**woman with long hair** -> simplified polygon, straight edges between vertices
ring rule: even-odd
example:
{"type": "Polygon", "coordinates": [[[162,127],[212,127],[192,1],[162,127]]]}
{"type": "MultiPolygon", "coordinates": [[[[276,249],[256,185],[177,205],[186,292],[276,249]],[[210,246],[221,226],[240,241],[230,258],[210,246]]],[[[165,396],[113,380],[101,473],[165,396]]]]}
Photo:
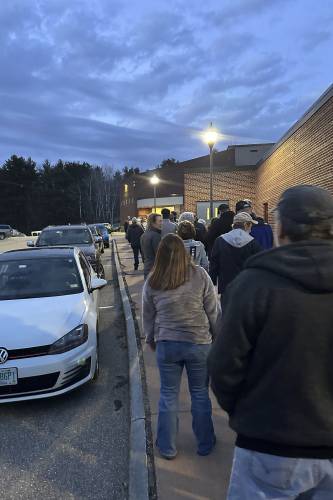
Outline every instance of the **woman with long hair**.
{"type": "Polygon", "coordinates": [[[192,428],[197,440],[197,454],[206,455],[211,453],[216,441],[212,419],[212,409],[208,387],[207,359],[212,341],[218,330],[221,317],[220,307],[212,281],[206,271],[201,267],[193,264],[181,238],[174,234],[168,234],[161,240],[153,269],[144,285],[143,294],[143,325],[146,341],[156,351],[161,383],[157,437],[156,443],[162,457],[172,460],[177,454],[176,441],[178,426],[178,401],[181,378],[184,366],[187,372],[192,404],[192,428]]]}

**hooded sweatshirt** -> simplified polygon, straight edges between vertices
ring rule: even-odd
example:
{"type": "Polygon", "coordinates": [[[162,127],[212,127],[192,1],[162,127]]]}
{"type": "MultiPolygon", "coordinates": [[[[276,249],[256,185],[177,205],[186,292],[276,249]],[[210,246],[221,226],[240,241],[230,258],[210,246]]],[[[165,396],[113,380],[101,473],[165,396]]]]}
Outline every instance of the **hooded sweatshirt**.
{"type": "Polygon", "coordinates": [[[263,253],[250,259],[245,268],[229,287],[223,301],[224,313],[221,331],[208,358],[213,390],[221,406],[229,413],[231,426],[237,433],[237,446],[269,454],[300,458],[333,458],[333,294],[333,242],[307,241],[288,245],[263,253]]]}
{"type": "Polygon", "coordinates": [[[188,239],[183,241],[185,247],[188,252],[191,256],[193,263],[202,267],[208,272],[209,264],[208,260],[204,246],[202,242],[191,239],[188,239]]]}
{"type": "Polygon", "coordinates": [[[239,273],[242,269],[247,259],[262,250],[260,246],[249,233],[241,229],[233,229],[233,230],[217,238],[215,241],[211,255],[210,264],[210,275],[215,286],[218,280],[218,290],[222,295],[228,285],[239,273]]]}

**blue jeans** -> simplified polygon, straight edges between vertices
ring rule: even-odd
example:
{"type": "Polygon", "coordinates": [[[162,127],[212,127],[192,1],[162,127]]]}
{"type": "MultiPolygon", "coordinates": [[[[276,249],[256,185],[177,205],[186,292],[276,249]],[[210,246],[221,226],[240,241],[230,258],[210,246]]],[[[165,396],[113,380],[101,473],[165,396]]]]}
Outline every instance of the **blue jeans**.
{"type": "Polygon", "coordinates": [[[160,393],[157,438],[157,445],[162,455],[172,457],[177,454],[176,439],[178,428],[178,399],[183,368],[186,367],[191,398],[192,428],[197,440],[199,454],[206,455],[210,453],[216,441],[212,419],[212,405],[209,397],[207,359],[211,346],[184,342],[165,341],[157,343],[157,360],[160,373],[161,388],[160,393]]]}
{"type": "Polygon", "coordinates": [[[333,500],[333,460],[315,459],[302,459],[282,457],[261,453],[236,447],[227,500],[333,500]]]}

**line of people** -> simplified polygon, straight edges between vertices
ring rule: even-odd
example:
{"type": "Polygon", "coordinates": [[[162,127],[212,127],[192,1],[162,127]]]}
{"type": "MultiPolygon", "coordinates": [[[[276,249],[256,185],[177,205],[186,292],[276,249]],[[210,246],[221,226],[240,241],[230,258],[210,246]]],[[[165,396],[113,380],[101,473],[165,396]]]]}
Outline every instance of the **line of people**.
{"type": "Polygon", "coordinates": [[[180,215],[178,228],[162,237],[162,218],[156,214],[149,215],[147,229],[140,237],[144,257],[143,327],[147,343],[156,354],[161,382],[156,446],[164,459],[173,459],[177,456],[178,402],[182,371],[187,370],[192,406],[192,425],[197,444],[197,453],[202,456],[210,454],[216,444],[209,390],[209,381],[220,405],[228,414],[230,425],[237,435],[228,500],[281,499],[305,499],[330,500],[333,492],[333,378],[331,357],[333,341],[333,197],[326,189],[304,185],[286,190],[281,197],[275,212],[276,248],[273,244],[271,228],[257,219],[248,200],[237,203],[235,215],[226,207],[221,206],[218,220],[212,221],[204,242],[209,256],[209,275],[207,271],[208,260],[201,260],[205,248],[196,231],[194,215],[189,213],[180,215]],[[214,286],[217,282],[222,299],[220,303],[214,286]]]}

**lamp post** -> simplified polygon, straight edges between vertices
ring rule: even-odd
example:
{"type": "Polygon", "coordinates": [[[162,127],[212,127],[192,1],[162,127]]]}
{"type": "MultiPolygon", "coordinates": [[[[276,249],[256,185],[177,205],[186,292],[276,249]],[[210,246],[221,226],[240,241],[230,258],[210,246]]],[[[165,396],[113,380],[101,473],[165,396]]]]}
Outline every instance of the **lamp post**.
{"type": "Polygon", "coordinates": [[[214,152],[213,150],[214,146],[218,139],[218,135],[217,131],[213,128],[213,124],[211,123],[209,128],[204,134],[204,140],[209,147],[210,153],[210,219],[212,219],[213,215],[213,158],[214,152]]]}
{"type": "Polygon", "coordinates": [[[150,179],[151,184],[153,185],[154,193],[154,213],[156,213],[156,188],[160,180],[156,175],[155,173],[150,179]]]}

